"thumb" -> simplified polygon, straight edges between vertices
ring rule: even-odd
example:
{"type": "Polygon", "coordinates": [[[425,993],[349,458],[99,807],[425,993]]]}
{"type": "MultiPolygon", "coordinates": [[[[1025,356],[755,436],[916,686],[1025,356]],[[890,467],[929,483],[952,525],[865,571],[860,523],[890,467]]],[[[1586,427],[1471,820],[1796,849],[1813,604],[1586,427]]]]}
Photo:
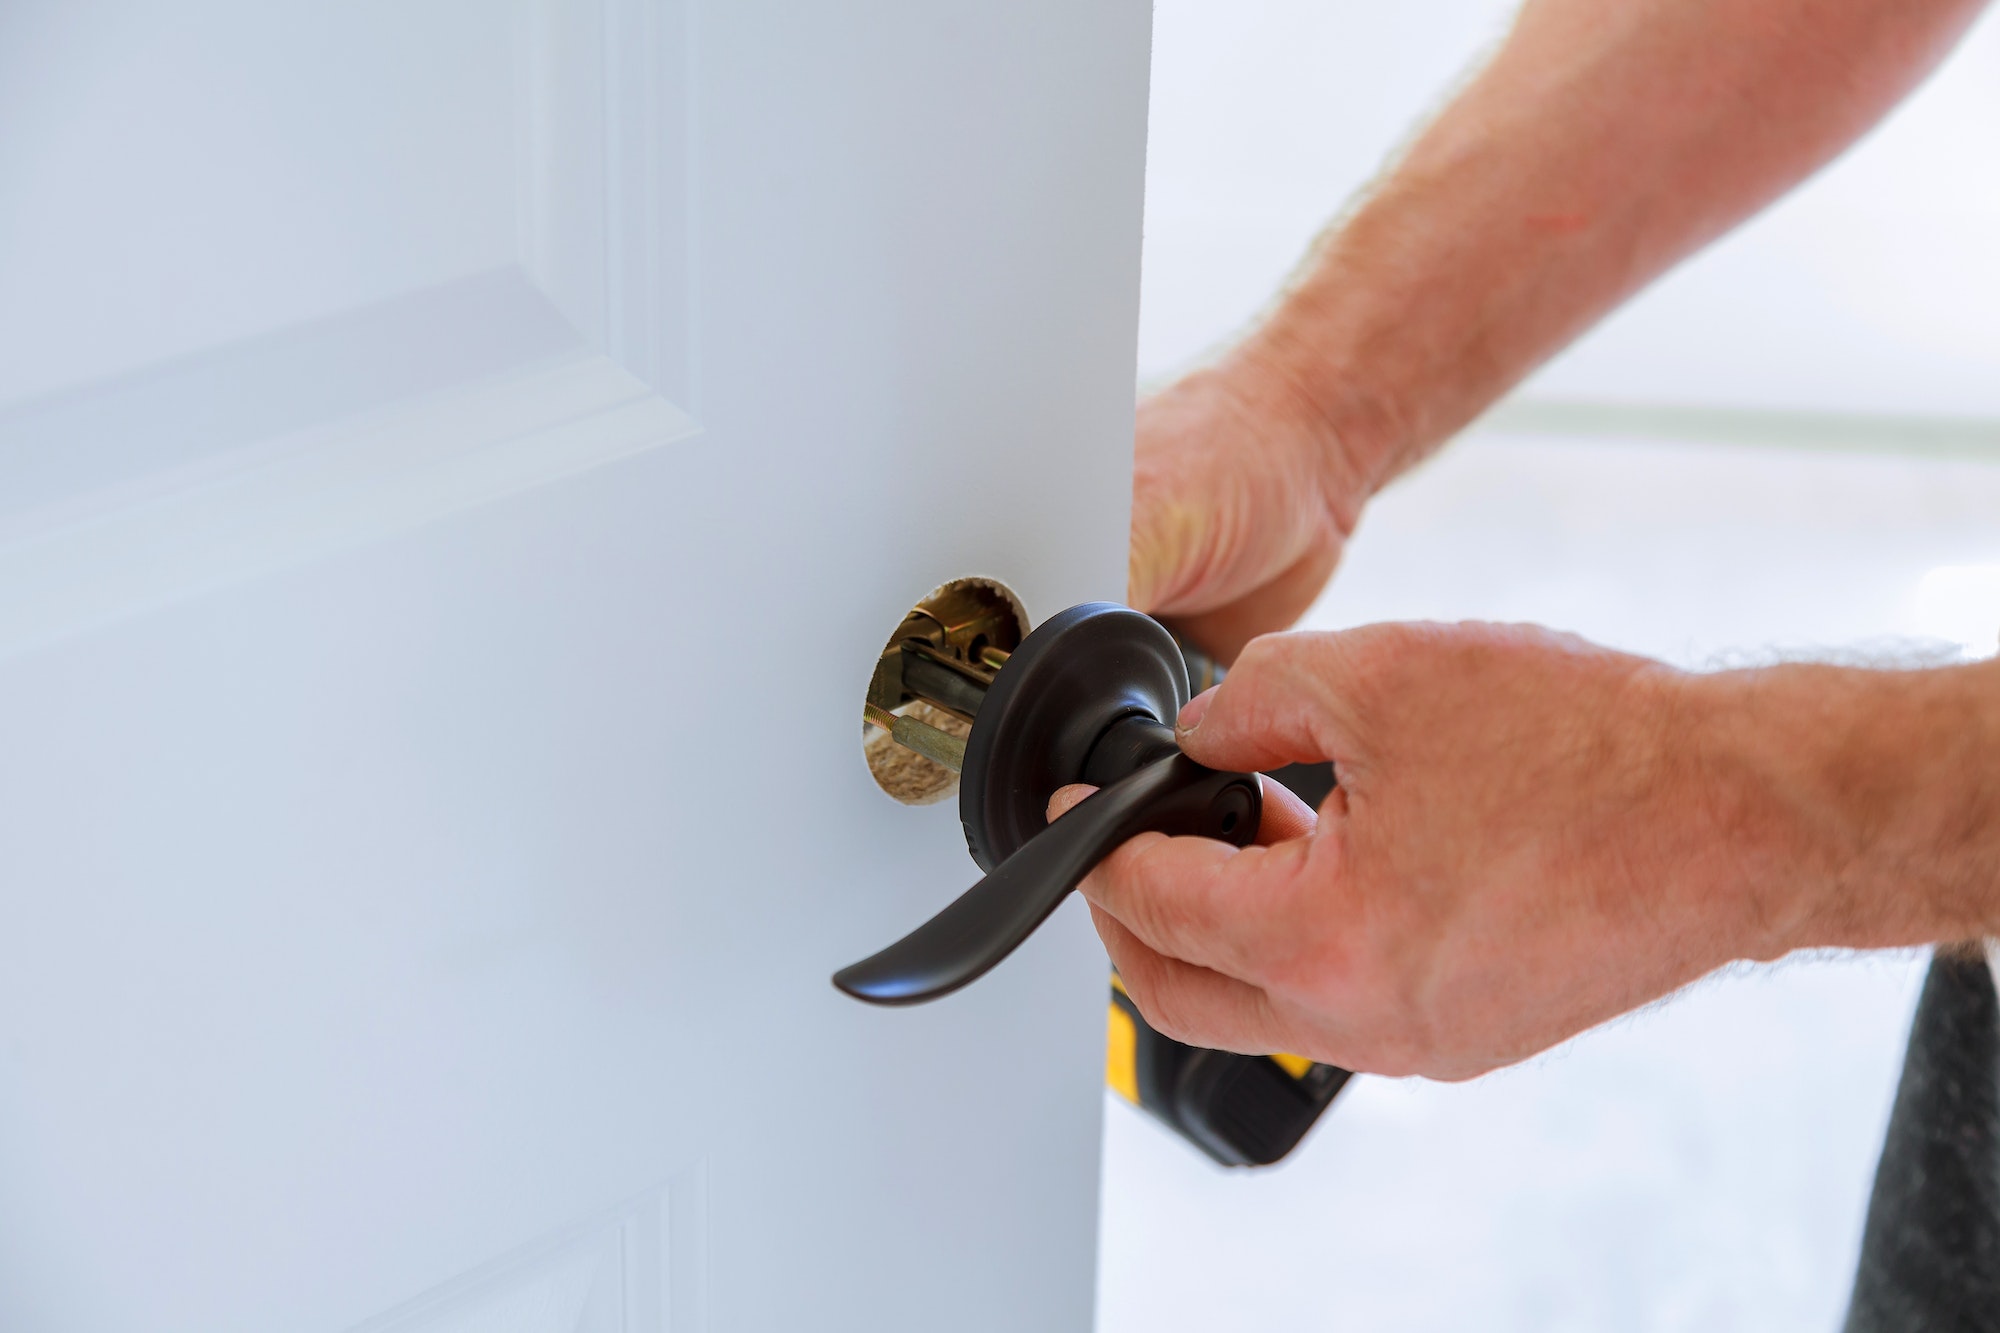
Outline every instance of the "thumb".
{"type": "Polygon", "coordinates": [[[1221,684],[1190,701],[1176,721],[1177,740],[1186,754],[1208,767],[1237,771],[1268,770],[1289,764],[1338,759],[1344,731],[1340,698],[1346,658],[1338,633],[1294,633],[1263,636],[1250,642],[1221,684]]]}

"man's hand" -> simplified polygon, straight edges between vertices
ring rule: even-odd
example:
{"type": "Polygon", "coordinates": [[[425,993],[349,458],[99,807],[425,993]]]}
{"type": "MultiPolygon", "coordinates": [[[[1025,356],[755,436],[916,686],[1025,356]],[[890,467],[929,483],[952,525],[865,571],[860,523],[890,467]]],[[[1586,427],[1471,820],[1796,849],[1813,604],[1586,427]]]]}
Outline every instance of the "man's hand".
{"type": "Polygon", "coordinates": [[[1114,963],[1149,1023],[1184,1042],[1244,1051],[1290,1050],[1355,1070],[1461,1079],[1516,1061],[1680,986],[1752,946],[1758,912],[1704,875],[1702,802],[1673,753],[1675,674],[1654,664],[1528,627],[1382,626],[1346,633],[1272,636],[1253,643],[1223,684],[1184,713],[1183,749],[1208,766],[1244,771],[1332,758],[1340,783],[1309,836],[1238,852],[1207,840],[1146,835],[1124,845],[1082,885],[1114,963]]]}
{"type": "MultiPolygon", "coordinates": [[[[1342,781],[1312,831],[1285,832],[1283,802],[1253,849],[1149,834],[1115,853],[1083,887],[1134,1000],[1170,1035],[1240,1050],[1288,1049],[1360,1070],[1465,1077],[1521,1058],[1734,960],[1816,945],[1891,945],[2000,933],[2000,667],[1905,673],[1802,667],[1698,677],[1530,629],[1383,626],[1351,633],[1254,641],[1182,743],[1201,762],[1237,770],[1332,758],[1342,781]]],[[[1371,491],[1421,459],[1628,294],[1828,162],[1925,76],[1982,8],[1979,0],[1846,4],[1831,0],[1527,0],[1506,43],[1313,254],[1289,291],[1230,356],[1140,409],[1129,600],[1168,619],[1226,663],[1251,636],[1290,623],[1318,594],[1371,491]]]]}
{"type": "MultiPolygon", "coordinates": [[[[1331,758],[1341,783],[1311,826],[1282,801],[1265,824],[1265,845],[1239,850],[1205,839],[1142,835],[1115,852],[1082,885],[1107,948],[1143,1014],[1164,1033],[1191,1043],[1249,1052],[1289,1050],[1356,1070],[1462,1079],[1516,1061],[1672,991],[1733,959],[1771,959],[1800,946],[1901,944],[1986,934],[2000,915],[2000,794],[1990,776],[2000,744],[2000,684],[1994,664],[1909,673],[1802,666],[1698,676],[1531,627],[1383,625],[1343,633],[1270,636],[1253,642],[1223,684],[1183,712],[1182,748],[1208,766],[1245,771],[1331,758]]],[[[1088,789],[1066,788],[1051,805],[1058,815],[1088,789]]]]}
{"type": "Polygon", "coordinates": [[[1284,296],[1225,360],[1176,384],[1139,409],[1129,602],[1167,620],[1226,664],[1252,636],[1289,626],[1318,594],[1372,491],[1429,454],[1549,356],[1643,284],[1787,189],[1863,133],[1943,56],[1981,8],[1981,0],[1905,0],[1860,4],[1829,0],[1526,0],[1510,35],[1485,66],[1317,247],[1284,296]]]}
{"type": "Polygon", "coordinates": [[[1140,405],[1138,418],[1128,601],[1135,607],[1160,616],[1226,664],[1256,635],[1288,627],[1311,605],[1335,567],[1368,492],[1366,479],[1325,415],[1252,348],[1245,347],[1217,367],[1192,374],[1140,405]]]}

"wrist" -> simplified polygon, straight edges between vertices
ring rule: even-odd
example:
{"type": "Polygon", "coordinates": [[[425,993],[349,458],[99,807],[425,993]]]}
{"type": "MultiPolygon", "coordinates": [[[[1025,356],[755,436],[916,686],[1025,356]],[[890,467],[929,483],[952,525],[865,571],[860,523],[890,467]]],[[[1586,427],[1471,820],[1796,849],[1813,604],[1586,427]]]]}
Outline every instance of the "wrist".
{"type": "Polygon", "coordinates": [[[1892,672],[1803,664],[1682,678],[1689,697],[1687,743],[1707,818],[1706,834],[1721,853],[1717,890],[1737,908],[1738,957],[1773,958],[1798,948],[1899,946],[1975,937],[2000,931],[2000,678],[2000,663],[1892,672]]]}
{"type": "Polygon", "coordinates": [[[1229,381],[1234,391],[1254,405],[1260,420],[1284,422],[1284,430],[1310,457],[1326,503],[1343,535],[1351,534],[1367,501],[1393,476],[1390,425],[1335,362],[1315,354],[1315,350],[1274,323],[1264,326],[1231,350],[1215,370],[1229,381]]]}
{"type": "Polygon", "coordinates": [[[1483,324],[1474,301],[1484,284],[1468,281],[1458,266],[1440,262],[1422,242],[1434,204],[1429,183],[1406,169],[1360,206],[1353,216],[1326,237],[1284,295],[1235,353],[1254,360],[1289,387],[1289,392],[1340,446],[1347,466],[1366,495],[1371,495],[1427,455],[1480,412],[1505,388],[1484,350],[1466,344],[1465,329],[1483,324]]]}

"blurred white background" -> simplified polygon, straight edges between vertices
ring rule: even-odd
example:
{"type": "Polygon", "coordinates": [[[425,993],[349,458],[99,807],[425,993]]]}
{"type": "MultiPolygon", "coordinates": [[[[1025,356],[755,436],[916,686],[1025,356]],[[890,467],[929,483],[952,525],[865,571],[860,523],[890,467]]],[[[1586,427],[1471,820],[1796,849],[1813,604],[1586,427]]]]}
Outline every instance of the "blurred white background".
{"type": "MultiPolygon", "coordinates": [[[[2000,153],[2000,19],[1990,17],[1920,95],[1852,153],[1758,221],[1677,272],[1563,357],[1441,458],[1391,489],[1371,508],[1341,573],[1306,623],[1325,628],[1393,617],[1536,620],[1695,667],[1803,653],[1991,654],[2000,628],[2000,153]]],[[[1819,1330],[1837,1327],[1922,959],[1900,956],[1803,959],[1717,978],[1525,1066],[1464,1086],[1358,1079],[1292,1161],[1268,1173],[1221,1172],[1115,1098],[1108,1107],[1100,1312],[1103,1333],[1252,1329],[1819,1330]]],[[[1154,383],[1197,360],[1258,310],[1319,230],[1504,28],[1513,6],[1477,0],[1390,6],[1347,0],[1158,0],[1140,374],[1154,383]]]]}

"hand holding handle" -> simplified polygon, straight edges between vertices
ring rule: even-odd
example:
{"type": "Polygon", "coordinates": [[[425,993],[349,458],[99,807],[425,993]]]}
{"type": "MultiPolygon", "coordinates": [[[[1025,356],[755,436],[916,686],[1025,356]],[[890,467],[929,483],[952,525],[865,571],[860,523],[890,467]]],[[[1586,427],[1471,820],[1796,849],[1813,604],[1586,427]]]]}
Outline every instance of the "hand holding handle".
{"type": "Polygon", "coordinates": [[[1150,762],[1084,800],[1021,847],[983,879],[915,931],[881,951],[834,974],[835,986],[856,998],[883,1005],[908,1005],[939,998],[979,978],[1018,947],[1102,859],[1127,839],[1145,831],[1204,836],[1244,846],[1254,839],[1261,816],[1261,791],[1255,774],[1221,772],[1207,768],[1176,752],[1150,762]]]}

